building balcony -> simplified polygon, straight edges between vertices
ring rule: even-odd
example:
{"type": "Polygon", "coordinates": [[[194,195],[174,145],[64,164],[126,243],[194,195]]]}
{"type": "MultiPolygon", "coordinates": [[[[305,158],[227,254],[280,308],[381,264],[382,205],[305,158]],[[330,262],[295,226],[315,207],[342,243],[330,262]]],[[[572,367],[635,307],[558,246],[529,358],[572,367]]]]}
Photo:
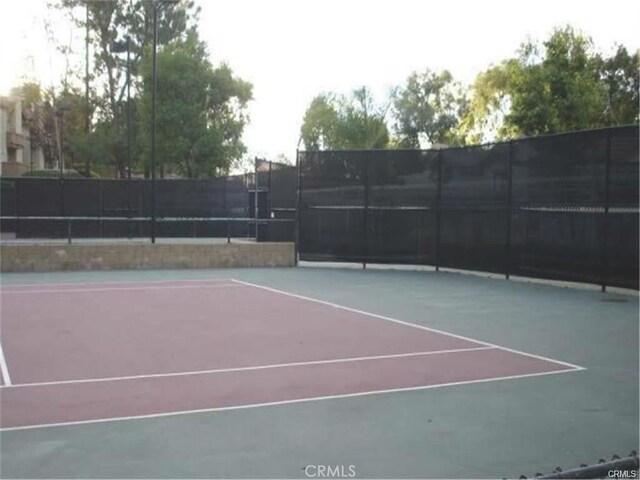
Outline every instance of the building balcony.
{"type": "Polygon", "coordinates": [[[7,132],[7,136],[6,143],[8,149],[20,149],[24,147],[24,135],[18,133],[12,132],[7,132]]]}

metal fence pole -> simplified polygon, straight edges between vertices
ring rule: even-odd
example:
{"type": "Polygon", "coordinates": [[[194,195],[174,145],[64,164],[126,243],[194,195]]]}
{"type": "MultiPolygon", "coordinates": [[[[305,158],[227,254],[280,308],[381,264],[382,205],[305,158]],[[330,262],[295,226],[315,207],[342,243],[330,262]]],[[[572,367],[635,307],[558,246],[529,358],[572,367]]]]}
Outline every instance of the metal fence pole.
{"type": "Polygon", "coordinates": [[[272,161],[269,161],[268,178],[267,192],[268,206],[268,215],[269,219],[271,217],[272,207],[272,203],[271,199],[272,193],[272,161]]]}
{"type": "Polygon", "coordinates": [[[226,221],[226,225],[227,243],[231,243],[230,227],[231,225],[230,221],[230,217],[228,197],[228,190],[229,176],[225,177],[224,198],[224,208],[226,221]]]}
{"type": "Polygon", "coordinates": [[[601,273],[601,291],[606,293],[606,289],[610,270],[609,268],[607,250],[608,246],[610,195],[610,168],[612,152],[612,129],[608,129],[606,137],[605,168],[605,199],[603,225],[604,230],[603,235],[601,258],[601,265],[600,269],[601,273]]]}
{"type": "Polygon", "coordinates": [[[99,222],[99,233],[101,238],[105,237],[104,236],[104,223],[103,219],[105,211],[104,208],[104,202],[103,185],[101,179],[97,179],[98,184],[99,196],[100,219],[99,222]]]}
{"type": "Polygon", "coordinates": [[[362,158],[362,165],[364,188],[364,197],[363,220],[363,248],[364,260],[362,263],[363,269],[366,269],[367,262],[369,251],[369,243],[368,220],[369,194],[369,165],[368,158],[362,158]]]}
{"type": "Polygon", "coordinates": [[[441,237],[441,207],[442,185],[443,157],[442,150],[439,150],[437,158],[437,169],[438,173],[437,180],[436,202],[435,206],[436,210],[436,241],[435,264],[436,271],[439,271],[441,259],[440,257],[441,237]]]}
{"type": "Polygon", "coordinates": [[[258,218],[259,220],[258,211],[259,206],[258,199],[258,187],[259,183],[258,178],[258,159],[259,158],[255,157],[254,164],[254,207],[255,229],[255,241],[258,242],[259,233],[258,230],[258,218]]]}
{"type": "Polygon", "coordinates": [[[64,217],[65,215],[64,200],[64,180],[63,176],[60,176],[59,182],[60,196],[60,216],[64,217]]]}
{"type": "Polygon", "coordinates": [[[301,209],[301,197],[302,193],[301,176],[301,167],[300,162],[299,149],[296,149],[296,175],[297,179],[296,190],[296,203],[295,207],[296,211],[296,216],[294,238],[294,263],[297,267],[299,261],[300,249],[300,231],[301,209]]]}
{"type": "Polygon", "coordinates": [[[19,236],[19,232],[20,216],[21,214],[19,206],[19,188],[21,181],[19,178],[16,178],[14,183],[15,201],[14,209],[15,217],[15,230],[16,238],[20,238],[19,236]]]}
{"type": "Polygon", "coordinates": [[[514,149],[515,147],[513,140],[509,144],[508,169],[507,205],[506,206],[506,226],[505,265],[505,277],[508,281],[510,277],[511,263],[511,233],[512,211],[513,174],[514,149]]]}
{"type": "MultiPolygon", "coordinates": [[[[143,192],[144,186],[144,182],[141,178],[138,182],[138,208],[137,206],[138,217],[146,216],[146,212],[143,213],[143,199],[144,197],[143,192]]],[[[142,222],[138,220],[137,222],[137,227],[138,237],[142,237],[142,222]]]]}

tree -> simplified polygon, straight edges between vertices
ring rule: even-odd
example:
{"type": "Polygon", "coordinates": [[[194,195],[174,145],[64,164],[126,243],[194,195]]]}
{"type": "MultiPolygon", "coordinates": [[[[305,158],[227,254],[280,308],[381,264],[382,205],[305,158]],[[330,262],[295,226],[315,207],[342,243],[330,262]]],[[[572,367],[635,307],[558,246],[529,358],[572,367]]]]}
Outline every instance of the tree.
{"type": "MultiPolygon", "coordinates": [[[[241,157],[246,150],[241,141],[242,132],[248,120],[245,108],[252,97],[252,85],[234,76],[232,71],[226,64],[214,69],[208,59],[208,54],[204,43],[199,40],[196,31],[191,31],[184,40],[174,41],[158,53],[157,62],[158,76],[157,80],[158,88],[156,119],[157,137],[156,161],[161,174],[174,173],[191,178],[211,177],[228,171],[233,162],[241,157]]],[[[142,66],[143,81],[140,102],[145,147],[144,158],[149,159],[152,76],[152,67],[149,54],[142,66]]]]}
{"type": "MultiPolygon", "coordinates": [[[[90,99],[91,130],[100,129],[98,146],[109,149],[91,157],[112,159],[119,176],[125,176],[126,138],[125,130],[126,92],[126,57],[120,57],[112,52],[112,44],[129,36],[131,55],[130,61],[132,89],[134,96],[138,93],[140,66],[144,55],[149,53],[153,37],[153,12],[155,2],[144,0],[51,0],[49,6],[67,14],[73,25],[83,31],[87,30],[92,58],[89,80],[94,89],[90,99]],[[108,139],[103,136],[110,135],[108,139]]],[[[185,39],[189,32],[196,30],[199,11],[192,0],[182,0],[177,4],[159,4],[158,9],[158,45],[161,47],[176,39],[185,39]]],[[[80,82],[84,82],[84,69],[78,69],[75,86],[79,88],[80,82]]],[[[65,46],[63,54],[72,53],[73,48],[65,46]]],[[[90,132],[83,143],[91,145],[90,132]]],[[[63,90],[72,88],[65,80],[63,90]]],[[[133,123],[134,130],[139,119],[134,116],[133,123]]],[[[86,106],[78,105],[81,111],[86,113],[86,106]]]]}
{"type": "Polygon", "coordinates": [[[349,97],[329,93],[320,95],[314,98],[305,114],[301,130],[301,137],[306,150],[371,149],[386,148],[389,142],[389,133],[385,120],[387,107],[377,106],[371,93],[365,86],[353,91],[349,97]]]}
{"type": "Polygon", "coordinates": [[[465,106],[465,98],[459,85],[455,83],[451,74],[445,70],[437,74],[427,69],[424,73],[419,74],[415,72],[408,77],[404,86],[395,93],[393,101],[393,114],[395,118],[395,132],[398,146],[402,148],[413,148],[417,149],[427,144],[442,143],[460,143],[456,136],[455,129],[458,124],[461,111],[465,106]]]}
{"type": "Polygon", "coordinates": [[[638,116],[638,55],[631,56],[621,47],[612,58],[604,59],[593,50],[592,41],[568,26],[554,31],[550,37],[540,45],[529,41],[522,44],[517,58],[507,60],[479,74],[473,85],[470,105],[461,122],[461,133],[467,140],[483,141],[487,135],[500,139],[571,131],[637,122],[638,116]]]}
{"type": "Polygon", "coordinates": [[[638,50],[631,56],[624,46],[619,45],[614,55],[609,58],[602,59],[599,68],[599,76],[606,89],[606,102],[604,124],[609,125],[616,125],[637,124],[639,120],[640,87],[639,82],[640,62],[638,50]]]}

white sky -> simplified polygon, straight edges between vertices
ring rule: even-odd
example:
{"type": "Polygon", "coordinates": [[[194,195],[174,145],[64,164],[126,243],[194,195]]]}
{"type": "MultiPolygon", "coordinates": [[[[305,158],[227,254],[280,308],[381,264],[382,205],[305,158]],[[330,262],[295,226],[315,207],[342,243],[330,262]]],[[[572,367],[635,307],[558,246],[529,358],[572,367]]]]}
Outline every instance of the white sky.
{"type": "MultiPolygon", "coordinates": [[[[599,51],[609,52],[616,42],[632,50],[640,48],[640,2],[628,0],[589,1],[565,0],[538,0],[531,2],[492,0],[475,1],[471,0],[199,0],[202,10],[200,25],[201,37],[208,43],[214,65],[226,61],[238,76],[254,84],[254,100],[250,106],[251,123],[245,131],[244,140],[250,155],[274,159],[279,153],[294,158],[303,114],[313,97],[327,91],[346,93],[363,85],[369,86],[381,102],[390,87],[401,84],[412,71],[449,69],[457,80],[470,84],[478,72],[513,55],[520,43],[529,37],[535,40],[545,39],[555,26],[570,24],[590,36],[599,51]]],[[[60,57],[49,43],[43,25],[43,18],[51,15],[44,0],[0,0],[0,94],[4,94],[26,74],[36,78],[45,86],[55,83],[64,67],[60,57]]],[[[67,25],[54,33],[60,38],[72,38],[67,25]]],[[[72,45],[82,51],[81,34],[72,45]]]]}

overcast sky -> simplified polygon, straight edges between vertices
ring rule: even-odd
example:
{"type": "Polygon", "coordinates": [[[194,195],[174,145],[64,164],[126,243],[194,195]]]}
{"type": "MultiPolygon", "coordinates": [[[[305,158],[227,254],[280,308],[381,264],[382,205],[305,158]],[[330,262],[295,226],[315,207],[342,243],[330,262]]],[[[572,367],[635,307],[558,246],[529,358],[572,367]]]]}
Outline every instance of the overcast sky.
{"type": "MultiPolygon", "coordinates": [[[[196,0],[202,7],[200,34],[209,46],[213,63],[227,62],[237,75],[254,84],[254,100],[250,106],[251,123],[245,131],[244,140],[250,155],[274,159],[279,153],[294,158],[303,114],[313,97],[327,91],[345,93],[364,85],[369,86],[381,102],[390,87],[401,84],[412,71],[449,69],[460,82],[471,83],[478,72],[513,55],[523,40],[544,40],[554,27],[569,24],[591,36],[598,51],[610,52],[616,42],[632,50],[640,48],[640,1],[621,0],[598,1],[542,0],[531,2],[489,0],[480,1],[464,0],[297,0],[196,0]]],[[[26,74],[37,78],[45,87],[55,83],[65,66],[47,39],[43,19],[47,13],[45,0],[0,0],[0,94],[4,94],[26,74]]],[[[54,32],[58,38],[72,38],[67,25],[54,32]]],[[[73,47],[82,49],[80,36],[73,47]]]]}

